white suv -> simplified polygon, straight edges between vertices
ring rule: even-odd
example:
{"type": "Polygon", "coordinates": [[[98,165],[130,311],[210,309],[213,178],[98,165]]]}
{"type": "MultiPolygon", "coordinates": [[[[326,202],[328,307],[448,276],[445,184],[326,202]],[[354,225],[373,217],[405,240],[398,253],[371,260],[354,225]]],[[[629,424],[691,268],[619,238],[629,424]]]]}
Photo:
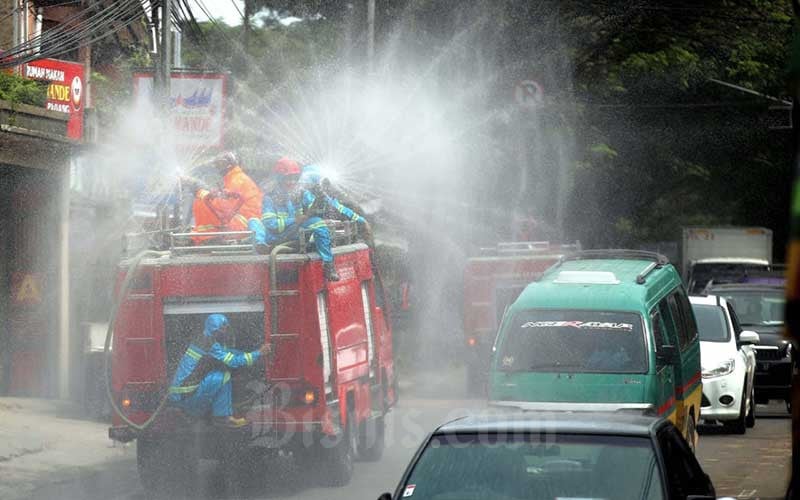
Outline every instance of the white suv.
{"type": "Polygon", "coordinates": [[[746,433],[746,428],[755,426],[754,372],[756,364],[754,351],[751,346],[759,342],[758,334],[751,331],[742,331],[732,305],[721,297],[710,295],[708,296],[691,296],[690,300],[696,318],[700,336],[703,389],[701,409],[701,417],[706,423],[720,421],[733,432],[740,434],[746,433]]]}

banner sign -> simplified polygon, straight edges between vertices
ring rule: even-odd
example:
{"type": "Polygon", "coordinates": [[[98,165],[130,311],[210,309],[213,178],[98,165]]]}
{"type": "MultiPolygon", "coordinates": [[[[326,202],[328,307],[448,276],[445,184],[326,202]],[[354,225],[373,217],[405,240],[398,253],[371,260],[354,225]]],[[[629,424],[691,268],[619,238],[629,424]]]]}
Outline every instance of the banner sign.
{"type": "Polygon", "coordinates": [[[79,140],[83,139],[83,113],[85,105],[84,86],[84,66],[78,63],[53,59],[41,59],[23,65],[23,76],[30,79],[49,82],[45,107],[48,110],[69,114],[69,120],[67,126],[67,136],[72,139],[79,140]]]}
{"type": "MultiPolygon", "coordinates": [[[[224,109],[226,93],[227,75],[220,73],[176,73],[172,73],[170,87],[170,106],[172,126],[179,145],[185,147],[223,147],[224,109]]],[[[152,73],[136,73],[134,77],[134,96],[137,103],[152,102],[154,92],[152,73]]]]}

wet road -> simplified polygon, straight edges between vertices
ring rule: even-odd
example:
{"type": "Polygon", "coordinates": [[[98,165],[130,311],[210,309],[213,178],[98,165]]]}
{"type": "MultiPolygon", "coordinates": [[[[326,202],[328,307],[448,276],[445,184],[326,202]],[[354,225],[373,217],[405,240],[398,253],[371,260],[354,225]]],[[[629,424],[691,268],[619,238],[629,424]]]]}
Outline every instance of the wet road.
{"type": "MultiPolygon", "coordinates": [[[[274,479],[254,483],[247,497],[255,499],[322,499],[326,500],[375,499],[383,492],[393,490],[406,465],[427,433],[445,420],[480,410],[483,406],[480,401],[448,400],[404,399],[387,420],[387,448],[382,460],[374,463],[358,462],[352,482],[348,486],[340,488],[319,488],[310,486],[308,478],[298,474],[285,462],[272,463],[265,475],[274,479]]],[[[730,435],[710,429],[702,434],[698,453],[705,470],[710,474],[720,496],[733,496],[741,498],[781,498],[785,488],[790,454],[790,420],[782,406],[775,405],[770,407],[759,407],[757,425],[743,436],[730,435]]],[[[73,481],[38,490],[33,498],[50,500],[97,499],[143,500],[147,498],[139,484],[134,460],[116,463],[98,472],[87,473],[73,481]]],[[[209,499],[224,499],[229,497],[217,487],[222,481],[210,461],[203,468],[206,478],[205,497],[209,499]]]]}

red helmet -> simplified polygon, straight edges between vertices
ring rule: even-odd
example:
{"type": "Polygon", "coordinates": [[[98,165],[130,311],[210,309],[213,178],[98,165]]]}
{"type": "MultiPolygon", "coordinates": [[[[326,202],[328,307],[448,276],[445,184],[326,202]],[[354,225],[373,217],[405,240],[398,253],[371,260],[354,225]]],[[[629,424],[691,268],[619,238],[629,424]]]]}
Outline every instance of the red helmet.
{"type": "Polygon", "coordinates": [[[277,161],[273,169],[273,175],[287,176],[294,175],[300,176],[301,172],[301,168],[297,162],[287,157],[283,157],[277,161]]]}

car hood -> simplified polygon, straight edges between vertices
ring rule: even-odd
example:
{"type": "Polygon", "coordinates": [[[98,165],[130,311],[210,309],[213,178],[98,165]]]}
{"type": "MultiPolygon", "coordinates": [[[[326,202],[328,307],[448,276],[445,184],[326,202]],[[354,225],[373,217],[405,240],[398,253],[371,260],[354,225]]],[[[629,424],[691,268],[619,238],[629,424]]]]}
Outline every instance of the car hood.
{"type": "Polygon", "coordinates": [[[760,341],[758,345],[771,346],[782,346],[785,339],[783,335],[783,326],[760,326],[754,325],[752,326],[741,326],[745,330],[754,331],[759,334],[760,341]]]}
{"type": "Polygon", "coordinates": [[[718,366],[724,361],[734,358],[737,353],[735,346],[730,342],[714,342],[700,341],[701,351],[701,361],[703,370],[714,368],[718,366]]]}

